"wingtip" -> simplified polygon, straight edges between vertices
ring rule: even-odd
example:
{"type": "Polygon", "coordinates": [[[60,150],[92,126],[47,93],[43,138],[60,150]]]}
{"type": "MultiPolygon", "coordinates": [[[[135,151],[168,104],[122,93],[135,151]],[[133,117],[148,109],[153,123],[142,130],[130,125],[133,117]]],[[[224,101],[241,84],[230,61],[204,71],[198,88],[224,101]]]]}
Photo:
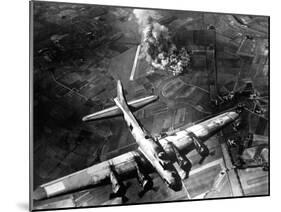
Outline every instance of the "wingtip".
{"type": "Polygon", "coordinates": [[[44,188],[40,187],[38,187],[33,193],[33,199],[36,200],[41,200],[47,198],[47,194],[44,188]]]}
{"type": "Polygon", "coordinates": [[[84,116],[83,118],[82,116],[82,121],[84,122],[88,121],[88,116],[84,116]]]}

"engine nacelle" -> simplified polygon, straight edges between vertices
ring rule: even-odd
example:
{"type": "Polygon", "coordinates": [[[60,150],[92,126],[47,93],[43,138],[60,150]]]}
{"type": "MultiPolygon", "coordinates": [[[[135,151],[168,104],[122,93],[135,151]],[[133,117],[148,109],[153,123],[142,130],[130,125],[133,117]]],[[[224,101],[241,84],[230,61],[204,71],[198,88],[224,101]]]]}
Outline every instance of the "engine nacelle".
{"type": "Polygon", "coordinates": [[[110,166],[110,180],[112,185],[112,189],[114,197],[120,196],[124,196],[126,192],[126,188],[116,172],[115,168],[112,166],[110,166]]]}
{"type": "Polygon", "coordinates": [[[196,150],[201,157],[207,157],[209,154],[209,150],[205,144],[192,132],[188,133],[188,134],[191,138],[196,150]]]}
{"type": "Polygon", "coordinates": [[[269,157],[268,159],[269,155],[269,151],[268,148],[263,148],[260,153],[260,156],[262,160],[263,165],[263,169],[264,171],[268,171],[269,169],[269,159],[268,161],[269,157]]]}
{"type": "Polygon", "coordinates": [[[140,163],[138,158],[136,156],[135,160],[136,164],[137,178],[139,183],[142,187],[144,191],[146,191],[150,190],[153,186],[153,182],[149,175],[144,172],[142,167],[140,163]]]}
{"type": "Polygon", "coordinates": [[[186,173],[184,178],[186,178],[187,177],[190,170],[192,166],[192,165],[189,159],[186,158],[186,156],[181,154],[178,149],[172,142],[168,142],[167,144],[167,148],[171,151],[173,152],[174,156],[175,157],[177,162],[182,170],[186,173]]]}

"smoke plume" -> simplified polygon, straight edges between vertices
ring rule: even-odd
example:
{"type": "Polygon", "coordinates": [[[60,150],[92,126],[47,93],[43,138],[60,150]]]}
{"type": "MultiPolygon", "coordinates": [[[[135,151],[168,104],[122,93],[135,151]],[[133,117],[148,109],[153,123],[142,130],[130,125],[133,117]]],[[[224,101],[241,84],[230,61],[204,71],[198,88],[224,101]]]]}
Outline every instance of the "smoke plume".
{"type": "Polygon", "coordinates": [[[182,73],[187,72],[190,62],[190,55],[185,47],[177,47],[174,43],[168,28],[161,24],[157,21],[163,17],[156,11],[135,9],[133,12],[138,21],[140,31],[142,35],[142,51],[141,56],[145,58],[147,62],[151,65],[153,69],[158,70],[172,72],[173,75],[178,75],[182,73]]]}

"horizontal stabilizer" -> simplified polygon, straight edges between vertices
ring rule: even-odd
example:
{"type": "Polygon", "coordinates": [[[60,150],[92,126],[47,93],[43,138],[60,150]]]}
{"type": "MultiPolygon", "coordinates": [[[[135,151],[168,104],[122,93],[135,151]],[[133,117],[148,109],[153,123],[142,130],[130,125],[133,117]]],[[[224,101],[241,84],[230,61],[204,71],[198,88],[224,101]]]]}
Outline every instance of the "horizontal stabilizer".
{"type": "MultiPolygon", "coordinates": [[[[118,81],[117,86],[117,98],[119,102],[122,102],[128,105],[129,107],[133,112],[157,100],[158,98],[158,96],[154,95],[149,96],[138,99],[128,101],[128,103],[127,104],[123,94],[123,90],[122,85],[120,81],[118,81]]],[[[120,109],[117,105],[110,107],[100,111],[87,115],[82,118],[82,121],[86,122],[87,121],[99,120],[102,119],[117,116],[122,114],[122,113],[120,109]]]]}

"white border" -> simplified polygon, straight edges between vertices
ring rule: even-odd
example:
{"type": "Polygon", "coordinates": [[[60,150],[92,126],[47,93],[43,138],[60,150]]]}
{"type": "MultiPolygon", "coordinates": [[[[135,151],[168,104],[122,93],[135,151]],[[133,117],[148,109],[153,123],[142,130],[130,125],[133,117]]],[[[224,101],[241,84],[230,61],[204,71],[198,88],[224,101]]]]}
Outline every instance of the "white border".
{"type": "MultiPolygon", "coordinates": [[[[29,11],[28,0],[16,0],[12,1],[6,0],[1,3],[1,34],[1,46],[0,50],[1,54],[1,74],[0,83],[1,113],[0,118],[1,122],[0,131],[1,152],[0,157],[1,168],[0,181],[0,189],[1,211],[11,211],[15,212],[28,210],[28,188],[29,174],[28,170],[29,108],[29,72],[28,68],[29,60],[29,38],[28,34],[29,30],[29,11]]],[[[279,202],[280,196],[280,160],[281,142],[279,130],[281,117],[279,107],[280,92],[281,88],[277,86],[280,84],[280,44],[281,34],[280,29],[281,11],[277,1],[254,0],[256,1],[236,0],[229,1],[223,0],[194,0],[196,1],[180,0],[163,1],[157,0],[90,0],[66,0],[70,2],[87,3],[113,5],[120,5],[159,8],[177,9],[201,11],[271,15],[271,20],[270,43],[271,65],[271,161],[271,197],[237,199],[164,204],[160,204],[131,206],[98,208],[90,209],[81,209],[76,211],[106,211],[121,210],[125,212],[150,210],[149,211],[228,211],[276,211],[280,210],[279,202]]]]}

